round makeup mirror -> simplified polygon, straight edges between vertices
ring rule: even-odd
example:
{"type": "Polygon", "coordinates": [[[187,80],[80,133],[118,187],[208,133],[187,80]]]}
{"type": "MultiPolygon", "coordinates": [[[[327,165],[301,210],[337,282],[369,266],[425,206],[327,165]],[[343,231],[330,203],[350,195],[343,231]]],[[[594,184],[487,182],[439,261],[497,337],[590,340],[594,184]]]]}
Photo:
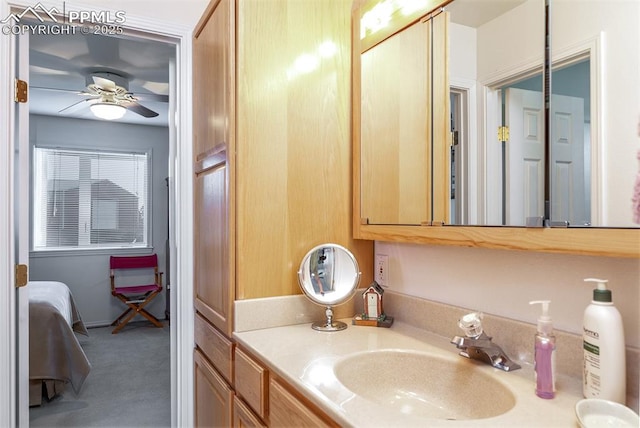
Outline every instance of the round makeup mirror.
{"type": "Polygon", "coordinates": [[[355,294],[361,275],[356,259],[348,249],[337,244],[328,243],[316,246],[305,255],[301,263],[298,273],[299,284],[303,292],[312,302],[325,307],[326,321],[312,323],[312,329],[323,331],[337,331],[345,329],[347,325],[343,322],[333,320],[333,306],[346,302],[355,294]]]}

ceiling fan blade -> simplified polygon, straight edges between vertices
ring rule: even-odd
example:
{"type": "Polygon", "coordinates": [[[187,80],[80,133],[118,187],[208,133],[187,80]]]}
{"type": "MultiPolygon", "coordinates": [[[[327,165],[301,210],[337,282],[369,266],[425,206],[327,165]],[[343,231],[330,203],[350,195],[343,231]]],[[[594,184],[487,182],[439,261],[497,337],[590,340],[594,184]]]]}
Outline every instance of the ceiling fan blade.
{"type": "Polygon", "coordinates": [[[49,70],[59,71],[66,74],[71,73],[81,73],[80,69],[71,63],[69,59],[60,57],[33,49],[29,50],[29,62],[31,66],[33,66],[49,70]]]}
{"type": "Polygon", "coordinates": [[[169,97],[170,96],[166,95],[147,93],[127,93],[137,100],[142,101],[148,101],[165,102],[165,103],[169,101],[169,97]]]}
{"type": "Polygon", "coordinates": [[[99,102],[100,98],[96,96],[96,98],[85,99],[77,102],[63,109],[58,112],[60,114],[70,114],[81,110],[95,103],[99,102]]]}
{"type": "Polygon", "coordinates": [[[145,107],[138,103],[134,101],[123,101],[118,103],[127,109],[144,117],[148,118],[157,117],[158,113],[145,107]]]}
{"type": "Polygon", "coordinates": [[[94,63],[100,66],[107,66],[118,67],[123,65],[120,56],[120,39],[113,37],[97,35],[86,35],[86,41],[89,53],[94,63]]]}
{"type": "Polygon", "coordinates": [[[69,89],[61,88],[55,88],[36,86],[30,86],[30,89],[45,91],[58,92],[70,93],[74,93],[80,95],[94,95],[85,91],[81,91],[69,89]]]}

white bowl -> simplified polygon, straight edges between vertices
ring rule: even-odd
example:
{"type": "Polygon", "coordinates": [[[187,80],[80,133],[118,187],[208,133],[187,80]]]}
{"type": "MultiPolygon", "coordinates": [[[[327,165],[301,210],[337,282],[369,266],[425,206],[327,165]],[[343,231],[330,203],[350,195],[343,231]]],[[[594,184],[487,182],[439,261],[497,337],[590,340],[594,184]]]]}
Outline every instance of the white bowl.
{"type": "Polygon", "coordinates": [[[591,399],[583,399],[577,402],[575,408],[576,415],[579,423],[582,428],[638,428],[640,424],[639,416],[631,409],[621,404],[607,400],[590,398],[591,399]]]}

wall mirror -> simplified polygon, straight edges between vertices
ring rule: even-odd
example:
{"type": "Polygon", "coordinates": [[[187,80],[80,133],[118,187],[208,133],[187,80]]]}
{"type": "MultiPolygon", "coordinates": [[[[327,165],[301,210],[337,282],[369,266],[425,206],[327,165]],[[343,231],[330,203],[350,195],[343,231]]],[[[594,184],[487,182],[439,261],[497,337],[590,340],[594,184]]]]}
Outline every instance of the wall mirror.
{"type": "Polygon", "coordinates": [[[421,1],[422,8],[417,14],[402,18],[400,9],[385,19],[372,20],[379,28],[363,18],[379,4],[396,4],[389,0],[364,0],[353,10],[354,238],[636,257],[640,255],[638,225],[634,221],[632,197],[638,167],[638,117],[640,113],[639,51],[624,46],[640,46],[640,4],[637,1],[609,2],[605,0],[550,0],[551,80],[550,116],[543,119],[544,0],[454,0],[454,1],[421,1]],[[407,94],[423,83],[410,83],[409,65],[422,60],[423,46],[413,57],[407,57],[406,49],[413,44],[396,42],[397,47],[389,55],[396,55],[386,62],[381,55],[372,62],[367,57],[424,21],[430,12],[442,9],[446,17],[445,65],[432,60],[435,39],[427,40],[427,87],[433,85],[434,69],[445,69],[447,82],[447,100],[431,92],[426,111],[422,107],[400,104],[400,97],[386,104],[387,113],[392,112],[394,126],[401,127],[400,138],[370,127],[391,120],[389,113],[382,118],[371,105],[383,85],[386,90],[416,100],[407,94]],[[418,167],[417,152],[410,152],[411,161],[405,165],[399,154],[390,154],[388,146],[401,138],[410,142],[405,131],[415,130],[432,135],[432,141],[445,140],[452,145],[442,150],[426,147],[426,168],[418,167]],[[376,203],[381,206],[399,206],[397,219],[374,221],[366,213],[367,185],[380,193],[381,184],[369,179],[371,176],[382,177],[390,171],[397,170],[391,181],[393,186],[383,191],[389,197],[376,203]],[[377,137],[387,145],[378,152],[392,167],[383,172],[380,164],[367,165],[366,146],[377,137]],[[436,123],[427,109],[446,104],[448,136],[433,138],[436,123]],[[426,199],[427,222],[411,214],[411,220],[403,220],[404,207],[426,199]],[[548,200],[553,228],[526,228],[528,219],[543,215],[548,200]],[[446,177],[433,171],[443,158],[448,168],[446,177]],[[413,178],[416,170],[426,173],[426,197],[423,182],[413,178]],[[426,227],[437,223],[437,212],[444,212],[444,227],[426,227]],[[540,141],[549,122],[549,150],[540,141]],[[383,79],[382,74],[394,67],[393,78],[383,79]],[[413,117],[427,115],[427,119],[416,125],[413,117]],[[505,139],[504,126],[509,128],[509,137],[505,139]],[[444,187],[445,199],[437,198],[444,187]],[[510,226],[510,227],[477,227],[477,226],[510,226]]]}
{"type": "MultiPolygon", "coordinates": [[[[504,0],[499,2],[456,0],[444,7],[450,14],[450,54],[452,129],[455,136],[451,159],[452,164],[450,224],[525,226],[527,217],[543,215],[544,199],[544,169],[542,72],[544,41],[544,8],[541,0],[504,0]],[[500,126],[508,127],[509,138],[498,138],[500,126]],[[474,127],[473,117],[486,118],[474,127]]],[[[551,75],[549,178],[552,224],[574,227],[639,227],[633,220],[631,199],[638,163],[635,156],[640,142],[636,130],[640,103],[638,66],[640,53],[637,49],[624,49],[629,44],[637,46],[640,16],[638,2],[550,0],[551,59],[553,63],[551,75]]]]}
{"type": "Polygon", "coordinates": [[[337,331],[345,329],[347,325],[343,322],[334,320],[332,307],[347,302],[355,294],[361,275],[357,262],[353,254],[347,249],[337,244],[328,243],[319,245],[311,249],[303,258],[298,273],[298,280],[303,293],[313,302],[326,308],[326,319],[312,324],[313,329],[321,331],[337,331]]]}

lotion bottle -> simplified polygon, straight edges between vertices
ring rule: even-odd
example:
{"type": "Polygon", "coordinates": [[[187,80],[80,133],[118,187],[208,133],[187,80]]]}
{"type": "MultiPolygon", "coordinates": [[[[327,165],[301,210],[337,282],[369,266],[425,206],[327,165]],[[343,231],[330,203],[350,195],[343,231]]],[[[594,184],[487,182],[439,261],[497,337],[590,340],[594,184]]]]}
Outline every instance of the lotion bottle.
{"type": "Polygon", "coordinates": [[[583,327],[583,352],[584,356],[583,377],[583,393],[585,398],[599,398],[617,402],[624,405],[626,401],[626,370],[624,332],[621,315],[613,304],[611,291],[606,288],[607,280],[588,278],[584,282],[594,282],[598,285],[593,291],[593,299],[590,305],[585,309],[583,327]]]}
{"type": "Polygon", "coordinates": [[[539,301],[531,301],[530,304],[542,304],[542,313],[538,319],[537,327],[537,331],[534,342],[534,361],[535,379],[536,385],[535,392],[537,396],[546,399],[551,399],[555,397],[555,352],[556,348],[552,320],[548,313],[550,300],[543,300],[539,301]]]}

